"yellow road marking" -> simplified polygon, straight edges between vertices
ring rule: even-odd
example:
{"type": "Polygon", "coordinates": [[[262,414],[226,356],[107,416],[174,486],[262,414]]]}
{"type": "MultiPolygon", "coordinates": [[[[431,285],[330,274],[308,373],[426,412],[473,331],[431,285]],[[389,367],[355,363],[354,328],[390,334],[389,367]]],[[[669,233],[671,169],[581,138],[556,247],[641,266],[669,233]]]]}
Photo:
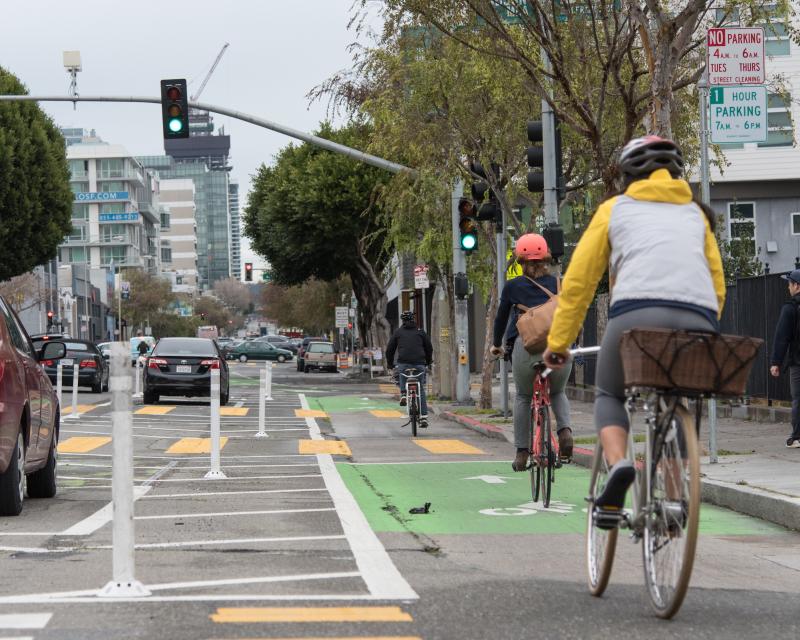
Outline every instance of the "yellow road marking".
{"type": "Polygon", "coordinates": [[[448,440],[433,440],[413,439],[416,444],[432,453],[439,454],[482,454],[485,452],[478,448],[456,439],[448,440]]]}
{"type": "Polygon", "coordinates": [[[134,412],[139,415],[164,415],[174,410],[177,406],[158,406],[155,405],[151,406],[146,406],[134,412]]]}
{"type": "Polygon", "coordinates": [[[64,441],[58,444],[58,449],[59,453],[86,453],[103,446],[112,441],[111,437],[101,437],[71,437],[64,441]]]}
{"type": "MultiPolygon", "coordinates": [[[[166,453],[190,454],[211,453],[211,438],[202,438],[186,437],[174,443],[167,449],[166,453]]],[[[229,438],[224,436],[220,438],[220,449],[223,449],[229,438]]]]}
{"type": "Polygon", "coordinates": [[[299,454],[335,454],[351,456],[351,450],[345,441],[329,440],[299,440],[299,454]]]}
{"type": "Polygon", "coordinates": [[[386,393],[393,394],[399,393],[399,389],[397,386],[388,384],[379,384],[379,389],[382,393],[386,393]]]}
{"type": "Polygon", "coordinates": [[[290,622],[310,623],[315,622],[409,622],[413,620],[410,614],[406,613],[396,606],[387,606],[383,607],[306,607],[290,608],[274,607],[252,608],[218,608],[216,613],[210,616],[212,621],[219,623],[290,622]]]}
{"type": "Polygon", "coordinates": [[[321,418],[325,418],[329,417],[325,411],[309,409],[295,409],[295,413],[296,417],[306,417],[321,418]]]}
{"type": "MultiPolygon", "coordinates": [[[[86,413],[96,408],[96,405],[86,404],[77,404],[77,411],[81,414],[86,413]]],[[[72,406],[71,404],[62,408],[61,411],[62,415],[71,414],[72,412],[72,406]]]]}
{"type": "Polygon", "coordinates": [[[375,416],[381,418],[399,418],[405,415],[399,411],[395,410],[371,410],[370,413],[375,416]]]}
{"type": "Polygon", "coordinates": [[[243,407],[220,407],[220,415],[225,416],[245,416],[249,413],[249,408],[243,407]]]}
{"type": "Polygon", "coordinates": [[[422,640],[422,638],[418,636],[358,636],[336,637],[307,637],[280,638],[243,638],[239,640],[422,640]]]}

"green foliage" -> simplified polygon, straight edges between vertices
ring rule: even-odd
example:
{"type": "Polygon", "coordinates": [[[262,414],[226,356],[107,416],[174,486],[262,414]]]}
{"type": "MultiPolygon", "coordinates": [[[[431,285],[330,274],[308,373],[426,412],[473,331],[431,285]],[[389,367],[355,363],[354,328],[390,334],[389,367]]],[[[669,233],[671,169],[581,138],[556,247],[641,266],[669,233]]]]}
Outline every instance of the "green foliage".
{"type": "Polygon", "coordinates": [[[334,328],[334,307],[342,305],[343,296],[349,302],[352,287],[349,278],[341,277],[334,281],[323,281],[311,279],[301,285],[286,287],[271,284],[264,287],[262,291],[263,314],[275,322],[282,328],[301,328],[306,334],[317,335],[325,333],[334,328]]]}
{"type": "MultiPolygon", "coordinates": [[[[71,191],[63,137],[51,119],[34,102],[0,102],[0,281],[29,271],[34,267],[55,257],[58,245],[70,231],[73,195],[71,191]]],[[[0,67],[0,94],[26,94],[26,89],[14,75],[0,67]]]]}
{"type": "MultiPolygon", "coordinates": [[[[274,166],[262,165],[253,180],[253,186],[244,215],[244,232],[257,252],[268,260],[275,283],[283,285],[301,284],[312,277],[324,280],[334,280],[343,274],[349,274],[358,268],[359,257],[363,257],[380,272],[385,265],[389,254],[384,250],[385,232],[377,222],[381,207],[376,204],[377,186],[389,179],[385,172],[335,153],[304,144],[287,146],[277,155],[274,166]]],[[[317,135],[356,148],[366,148],[370,128],[362,124],[352,123],[343,129],[335,130],[328,124],[322,126],[317,135]]]]}
{"type": "Polygon", "coordinates": [[[177,315],[173,313],[158,313],[149,319],[153,334],[156,338],[167,337],[193,337],[197,335],[197,328],[203,324],[199,318],[195,317],[186,317],[177,315]]]}
{"type": "Polygon", "coordinates": [[[227,330],[229,326],[229,321],[233,321],[233,315],[229,309],[219,300],[211,296],[202,296],[195,301],[194,310],[195,317],[200,318],[202,313],[204,317],[200,322],[201,325],[209,325],[218,327],[221,330],[227,330]]]}
{"type": "Polygon", "coordinates": [[[128,322],[129,326],[145,325],[148,319],[152,322],[155,317],[161,312],[165,312],[175,299],[170,282],[166,279],[155,277],[140,269],[123,269],[121,273],[121,280],[130,282],[130,299],[122,301],[122,315],[128,322]]]}

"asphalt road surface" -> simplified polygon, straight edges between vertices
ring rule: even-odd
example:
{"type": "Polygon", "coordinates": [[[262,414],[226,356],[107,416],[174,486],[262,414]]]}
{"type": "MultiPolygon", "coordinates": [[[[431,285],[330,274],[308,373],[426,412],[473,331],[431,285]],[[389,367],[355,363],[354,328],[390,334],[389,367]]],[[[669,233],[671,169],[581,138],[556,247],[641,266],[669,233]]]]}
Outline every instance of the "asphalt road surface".
{"type": "Polygon", "coordinates": [[[668,623],[653,617],[644,592],[640,546],[621,539],[610,587],[602,599],[591,598],[585,586],[583,497],[588,480],[586,471],[569,465],[557,474],[550,509],[531,502],[528,475],[511,472],[509,446],[435,418],[414,442],[388,386],[349,383],[342,374],[301,374],[292,362],[274,366],[273,400],[267,402],[267,438],[257,438],[259,364],[232,364],[231,401],[221,419],[223,480],[204,480],[209,464],[209,402],[166,397],[157,405],[134,405],[136,576],[153,594],[143,599],[103,599],[97,593],[112,578],[111,437],[110,395],[81,394],[78,417],[63,420],[59,448],[59,495],[53,500],[27,501],[21,517],[0,519],[0,637],[69,640],[155,638],[396,638],[800,638],[800,535],[729,511],[704,506],[692,587],[678,616],[668,623]],[[430,502],[429,513],[408,513],[430,502]]]}

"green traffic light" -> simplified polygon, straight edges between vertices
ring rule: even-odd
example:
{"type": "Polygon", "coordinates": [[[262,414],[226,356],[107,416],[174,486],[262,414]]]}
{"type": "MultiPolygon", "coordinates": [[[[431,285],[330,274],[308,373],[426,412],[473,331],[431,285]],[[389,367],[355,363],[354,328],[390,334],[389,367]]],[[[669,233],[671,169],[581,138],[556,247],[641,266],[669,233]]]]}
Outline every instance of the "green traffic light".
{"type": "Polygon", "coordinates": [[[461,248],[468,251],[472,250],[476,247],[477,241],[476,235],[472,234],[464,234],[461,238],[461,248]]]}
{"type": "Polygon", "coordinates": [[[183,124],[180,118],[171,118],[168,123],[168,127],[171,132],[176,133],[180,132],[183,128],[183,124]]]}

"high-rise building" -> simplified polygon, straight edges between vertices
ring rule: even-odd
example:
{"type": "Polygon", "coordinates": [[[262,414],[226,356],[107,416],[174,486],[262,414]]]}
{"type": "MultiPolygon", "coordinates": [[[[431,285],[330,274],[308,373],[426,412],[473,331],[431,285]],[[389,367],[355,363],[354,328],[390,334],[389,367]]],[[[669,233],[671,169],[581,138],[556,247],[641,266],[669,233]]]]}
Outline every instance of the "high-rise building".
{"type": "Polygon", "coordinates": [[[231,276],[237,279],[242,279],[241,264],[241,233],[239,203],[239,185],[237,179],[231,179],[229,186],[230,231],[231,276]]]}
{"type": "Polygon", "coordinates": [[[201,123],[195,115],[193,132],[189,138],[165,140],[166,156],[145,156],[139,158],[143,165],[152,170],[162,179],[193,179],[195,188],[197,251],[197,265],[200,289],[205,290],[210,289],[216,280],[227,278],[231,276],[231,220],[229,204],[229,173],[232,168],[229,163],[230,137],[224,134],[212,135],[213,122],[210,116],[201,118],[201,123]]]}
{"type": "Polygon", "coordinates": [[[172,281],[173,292],[193,295],[197,293],[198,272],[197,267],[197,241],[195,215],[195,185],[192,179],[164,179],[160,181],[159,201],[161,209],[161,242],[160,246],[162,273],[172,281]]]}

